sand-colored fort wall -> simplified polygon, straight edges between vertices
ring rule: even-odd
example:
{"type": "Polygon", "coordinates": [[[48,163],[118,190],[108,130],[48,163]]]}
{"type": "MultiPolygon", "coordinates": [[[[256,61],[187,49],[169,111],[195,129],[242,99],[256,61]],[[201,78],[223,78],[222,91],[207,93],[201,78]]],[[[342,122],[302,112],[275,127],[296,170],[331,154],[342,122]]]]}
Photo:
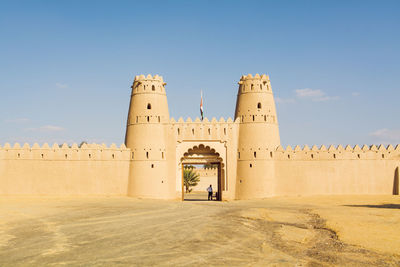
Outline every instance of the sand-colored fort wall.
{"type": "Polygon", "coordinates": [[[202,191],[206,192],[206,190],[210,185],[211,184],[214,191],[217,191],[218,187],[218,168],[205,168],[201,169],[194,169],[195,172],[199,174],[200,181],[199,181],[197,185],[193,187],[193,191],[202,191]]]}
{"type": "Polygon", "coordinates": [[[35,143],[31,148],[27,143],[22,147],[17,143],[12,147],[8,144],[4,145],[0,150],[0,195],[127,195],[129,171],[129,160],[130,150],[123,145],[119,148],[114,145],[107,147],[104,145],[84,145],[80,148],[75,144],[69,148],[65,143],[61,148],[56,144],[50,147],[46,144],[41,147],[35,143]]]}
{"type": "Polygon", "coordinates": [[[330,146],[328,149],[324,146],[318,148],[314,146],[310,149],[307,145],[302,149],[297,146],[294,150],[289,146],[286,150],[279,146],[272,157],[275,162],[275,195],[285,195],[354,194],[392,194],[398,190],[398,181],[396,182],[396,169],[400,167],[400,145],[394,147],[390,145],[386,148],[382,145],[377,148],[375,145],[369,146],[364,145],[361,149],[359,146],[352,147],[348,146],[344,147],[340,145],[337,147],[330,146]]]}

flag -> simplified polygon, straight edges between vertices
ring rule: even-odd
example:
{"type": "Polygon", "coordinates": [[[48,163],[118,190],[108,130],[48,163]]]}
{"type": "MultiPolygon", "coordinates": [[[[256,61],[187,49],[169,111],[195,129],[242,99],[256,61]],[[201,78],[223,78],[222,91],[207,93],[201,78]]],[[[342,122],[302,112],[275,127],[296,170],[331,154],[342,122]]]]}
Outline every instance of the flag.
{"type": "Polygon", "coordinates": [[[201,96],[200,107],[201,121],[203,121],[203,101],[202,90],[201,92],[201,96]]]}

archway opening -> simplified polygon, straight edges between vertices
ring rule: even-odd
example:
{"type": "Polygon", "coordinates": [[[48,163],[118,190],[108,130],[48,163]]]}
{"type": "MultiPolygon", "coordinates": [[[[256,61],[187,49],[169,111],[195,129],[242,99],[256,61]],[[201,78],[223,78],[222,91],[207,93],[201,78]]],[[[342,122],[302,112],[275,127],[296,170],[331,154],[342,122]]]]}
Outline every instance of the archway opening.
{"type": "Polygon", "coordinates": [[[222,201],[223,181],[224,165],[220,156],[216,151],[208,146],[201,145],[195,146],[186,152],[181,159],[182,173],[182,201],[222,201]],[[209,191],[213,191],[210,194],[209,191]]]}

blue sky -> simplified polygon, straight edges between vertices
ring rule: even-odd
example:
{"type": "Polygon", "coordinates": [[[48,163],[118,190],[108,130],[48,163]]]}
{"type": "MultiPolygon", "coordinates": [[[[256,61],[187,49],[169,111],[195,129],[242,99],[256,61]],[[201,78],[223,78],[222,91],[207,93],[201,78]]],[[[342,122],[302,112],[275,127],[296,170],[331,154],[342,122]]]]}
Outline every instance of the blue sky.
{"type": "Polygon", "coordinates": [[[199,116],[199,94],[203,89],[205,117],[233,117],[237,90],[237,82],[242,74],[269,73],[276,100],[282,145],[359,144],[400,143],[400,1],[232,1],[0,1],[0,144],[19,142],[78,143],[83,140],[110,144],[123,142],[131,85],[136,74],[161,74],[167,83],[167,93],[171,118],[199,116]]]}

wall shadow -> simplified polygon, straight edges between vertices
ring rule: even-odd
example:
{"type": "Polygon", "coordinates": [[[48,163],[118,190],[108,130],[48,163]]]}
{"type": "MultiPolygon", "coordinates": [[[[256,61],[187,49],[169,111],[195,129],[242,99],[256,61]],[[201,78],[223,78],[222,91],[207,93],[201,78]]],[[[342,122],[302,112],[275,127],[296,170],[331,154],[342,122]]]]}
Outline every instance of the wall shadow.
{"type": "Polygon", "coordinates": [[[392,209],[400,209],[400,204],[386,204],[374,205],[370,205],[367,204],[363,205],[344,205],[342,206],[353,207],[358,207],[375,208],[392,209]]]}
{"type": "Polygon", "coordinates": [[[393,189],[393,195],[399,195],[399,167],[396,167],[394,174],[393,189]]]}

